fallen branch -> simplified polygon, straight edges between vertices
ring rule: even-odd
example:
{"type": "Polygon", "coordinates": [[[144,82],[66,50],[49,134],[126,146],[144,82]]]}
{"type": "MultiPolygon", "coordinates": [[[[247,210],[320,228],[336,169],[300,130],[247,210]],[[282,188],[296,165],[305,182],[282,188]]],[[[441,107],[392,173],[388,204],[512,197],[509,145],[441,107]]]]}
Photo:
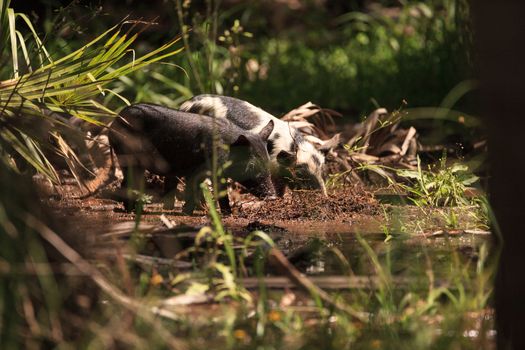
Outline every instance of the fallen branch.
{"type": "MultiPolygon", "coordinates": [[[[362,122],[346,128],[340,135],[341,140],[337,139],[331,152],[331,157],[327,159],[327,163],[331,163],[329,169],[332,174],[345,174],[337,181],[363,183],[367,180],[376,181],[373,177],[368,176],[371,171],[377,173],[383,178],[392,179],[396,177],[395,169],[400,167],[412,169],[415,163],[417,152],[420,147],[417,141],[417,131],[414,127],[400,128],[401,112],[396,112],[389,114],[385,108],[377,108],[362,122]],[[383,166],[389,166],[392,171],[378,168],[383,166]],[[336,146],[344,144],[344,149],[336,146]],[[375,165],[374,169],[366,166],[375,165]],[[350,169],[359,170],[349,172],[350,169]]],[[[303,135],[305,139],[317,147],[323,145],[336,134],[336,126],[333,117],[342,115],[336,112],[327,110],[308,102],[284,115],[281,119],[288,122],[299,130],[303,135]]]]}
{"type": "MultiPolygon", "coordinates": [[[[380,288],[381,282],[379,278],[375,276],[309,276],[308,278],[313,284],[322,289],[337,290],[358,289],[375,290],[380,288]]],[[[248,289],[257,288],[262,282],[266,288],[275,289],[292,289],[297,287],[297,284],[287,276],[271,276],[262,278],[256,277],[243,278],[242,281],[244,287],[248,289]]],[[[409,286],[416,280],[401,277],[399,278],[395,278],[392,282],[397,286],[409,286]]]]}

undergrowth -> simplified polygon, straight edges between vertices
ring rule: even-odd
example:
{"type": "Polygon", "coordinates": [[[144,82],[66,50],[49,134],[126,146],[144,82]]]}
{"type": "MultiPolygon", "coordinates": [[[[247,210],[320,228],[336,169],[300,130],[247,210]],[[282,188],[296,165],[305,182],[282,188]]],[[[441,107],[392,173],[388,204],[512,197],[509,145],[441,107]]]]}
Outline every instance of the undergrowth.
{"type": "Polygon", "coordinates": [[[468,166],[458,163],[448,166],[446,154],[444,154],[437,165],[433,166],[429,165],[427,170],[423,170],[419,157],[416,170],[398,170],[397,173],[400,177],[411,180],[410,186],[399,182],[398,185],[409,193],[409,197],[417,206],[465,206],[473,203],[473,199],[466,197],[467,187],[477,182],[479,178],[468,171],[468,166]]]}

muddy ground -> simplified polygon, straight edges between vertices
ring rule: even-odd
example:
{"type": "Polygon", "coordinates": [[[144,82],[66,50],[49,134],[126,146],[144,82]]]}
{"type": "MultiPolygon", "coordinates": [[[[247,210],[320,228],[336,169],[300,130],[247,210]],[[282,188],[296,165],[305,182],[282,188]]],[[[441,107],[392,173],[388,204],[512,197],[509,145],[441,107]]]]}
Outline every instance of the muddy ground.
{"type": "MultiPolygon", "coordinates": [[[[209,213],[204,205],[196,210],[193,215],[182,215],[182,201],[176,199],[174,209],[170,210],[164,209],[161,196],[163,183],[156,178],[148,178],[147,192],[151,197],[151,203],[145,204],[142,213],[138,215],[125,211],[122,203],[115,199],[120,187],[117,180],[106,189],[94,195],[87,196],[83,195],[74,179],[70,177],[65,177],[62,184],[54,187],[44,180],[37,177],[35,181],[40,191],[41,198],[53,212],[69,242],[84,256],[99,261],[108,259],[113,260],[116,255],[135,254],[130,249],[129,241],[137,231],[145,241],[139,252],[146,258],[172,259],[183,250],[193,246],[196,235],[203,226],[211,226],[209,213]]],[[[338,234],[346,235],[352,232],[380,232],[380,205],[371,192],[359,186],[354,186],[331,191],[326,198],[320,191],[288,191],[284,197],[274,200],[262,201],[235,188],[229,194],[234,214],[222,217],[223,226],[237,237],[241,238],[256,230],[263,231],[269,235],[280,249],[287,252],[302,248],[313,237],[325,240],[338,234]]]]}
{"type": "MultiPolygon", "coordinates": [[[[361,218],[374,216],[379,213],[379,203],[369,191],[358,185],[331,190],[326,197],[320,191],[308,190],[288,190],[283,197],[272,200],[260,200],[236,188],[230,190],[229,196],[233,213],[223,217],[224,226],[234,231],[243,230],[251,223],[259,222],[266,225],[290,226],[319,227],[354,223],[361,218]]],[[[94,222],[107,220],[112,223],[136,220],[135,214],[126,212],[122,204],[117,198],[120,190],[118,180],[111,184],[105,189],[93,195],[84,195],[73,178],[65,178],[60,186],[53,186],[39,177],[35,181],[43,200],[60,215],[92,215],[94,222]]],[[[209,223],[207,209],[204,204],[191,215],[182,214],[182,202],[177,194],[174,209],[164,209],[162,203],[162,181],[154,177],[148,179],[146,191],[151,200],[145,205],[140,218],[142,222],[154,222],[159,220],[160,215],[164,215],[176,223],[192,226],[201,226],[209,223]]]]}
{"type": "MultiPolygon", "coordinates": [[[[223,217],[223,226],[237,237],[243,237],[255,230],[264,231],[274,240],[279,248],[285,251],[300,249],[313,237],[330,241],[334,236],[351,237],[356,233],[374,235],[381,241],[389,234],[406,233],[412,235],[421,229],[416,237],[437,238],[450,234],[464,234],[465,230],[446,230],[447,209],[442,209],[424,212],[413,206],[390,206],[379,202],[371,191],[359,186],[347,186],[329,191],[327,198],[318,191],[287,191],[284,197],[275,200],[261,201],[236,189],[230,195],[233,211],[232,215],[223,217]]],[[[164,210],[161,198],[162,182],[152,178],[148,183],[148,193],[152,195],[151,203],[145,205],[140,216],[125,211],[121,202],[114,198],[119,186],[117,181],[105,190],[92,196],[82,196],[74,179],[66,178],[61,186],[53,187],[41,179],[36,179],[43,201],[50,207],[58,221],[67,227],[70,238],[85,256],[102,257],[114,256],[115,249],[128,249],[128,242],[134,232],[139,232],[146,238],[147,244],[141,252],[149,256],[171,259],[183,249],[193,245],[196,234],[203,226],[211,226],[210,218],[204,206],[190,216],[182,214],[182,202],[176,199],[174,210],[164,210]]],[[[467,217],[470,212],[467,208],[464,214],[457,214],[464,228],[483,234],[487,232],[477,230],[475,220],[467,217]]]]}

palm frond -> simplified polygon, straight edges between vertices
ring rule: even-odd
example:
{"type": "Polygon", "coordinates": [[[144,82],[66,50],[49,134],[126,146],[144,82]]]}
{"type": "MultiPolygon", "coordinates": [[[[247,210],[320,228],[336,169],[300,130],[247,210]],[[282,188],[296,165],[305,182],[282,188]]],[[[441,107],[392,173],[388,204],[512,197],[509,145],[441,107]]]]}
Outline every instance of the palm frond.
{"type": "MultiPolygon", "coordinates": [[[[10,1],[0,0],[0,19],[2,44],[9,42],[11,47],[10,58],[11,64],[0,68],[0,77],[11,77],[0,82],[0,125],[11,126],[0,130],[0,155],[8,154],[10,158],[21,158],[52,181],[57,182],[58,177],[51,163],[47,158],[45,150],[49,148],[49,140],[54,140],[55,152],[63,157],[75,176],[80,167],[79,158],[68,144],[67,138],[61,136],[59,129],[68,125],[56,117],[56,113],[72,116],[97,125],[102,126],[116,113],[97,99],[108,93],[113,93],[110,84],[119,78],[153,63],[167,59],[179,53],[183,48],[176,45],[180,38],[176,38],[157,48],[137,58],[132,46],[140,32],[135,29],[145,23],[125,20],[109,29],[78,49],[62,57],[52,59],[26,15],[16,13],[8,6],[10,1]],[[37,62],[31,59],[29,46],[36,47],[37,62]],[[18,18],[25,26],[21,29],[16,27],[18,18]],[[25,40],[22,29],[30,33],[25,40]],[[38,134],[43,130],[45,135],[38,134]],[[126,26],[131,27],[124,32],[126,26]],[[21,71],[25,64],[25,72],[21,71]]],[[[6,47],[1,47],[0,56],[5,60],[6,47]]]]}

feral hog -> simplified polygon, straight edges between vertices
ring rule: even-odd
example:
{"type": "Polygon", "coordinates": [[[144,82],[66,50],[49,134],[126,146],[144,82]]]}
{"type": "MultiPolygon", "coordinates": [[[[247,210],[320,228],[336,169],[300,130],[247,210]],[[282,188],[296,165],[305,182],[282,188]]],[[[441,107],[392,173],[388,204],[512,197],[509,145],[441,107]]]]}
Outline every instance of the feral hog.
{"type": "MultiPolygon", "coordinates": [[[[152,104],[137,104],[125,108],[111,125],[110,134],[110,143],[114,150],[124,175],[122,186],[128,188],[136,188],[142,179],[145,170],[160,175],[166,176],[166,192],[172,191],[178,177],[185,177],[186,181],[184,212],[189,215],[194,211],[197,187],[205,178],[209,177],[213,167],[213,159],[219,168],[229,163],[222,175],[240,183],[259,198],[275,196],[275,191],[271,179],[270,159],[266,146],[266,142],[275,125],[271,120],[256,133],[243,130],[224,118],[215,118],[183,112],[152,104]]],[[[231,212],[227,195],[218,199],[221,211],[226,214],[231,212]]],[[[225,186],[224,182],[219,182],[220,192],[224,193],[225,186]]],[[[128,200],[125,205],[128,210],[134,205],[128,200]]]]}
{"type": "Polygon", "coordinates": [[[336,144],[336,140],[327,142],[328,146],[317,147],[305,139],[299,130],[288,123],[277,118],[265,111],[243,100],[225,96],[204,94],[195,96],[181,105],[180,110],[188,112],[207,115],[228,120],[243,129],[256,133],[262,130],[272,120],[274,124],[274,128],[268,140],[267,146],[270,156],[280,175],[273,179],[278,195],[283,195],[288,180],[290,179],[301,187],[319,189],[326,195],[326,190],[322,174],[325,161],[325,154],[336,144]]]}

